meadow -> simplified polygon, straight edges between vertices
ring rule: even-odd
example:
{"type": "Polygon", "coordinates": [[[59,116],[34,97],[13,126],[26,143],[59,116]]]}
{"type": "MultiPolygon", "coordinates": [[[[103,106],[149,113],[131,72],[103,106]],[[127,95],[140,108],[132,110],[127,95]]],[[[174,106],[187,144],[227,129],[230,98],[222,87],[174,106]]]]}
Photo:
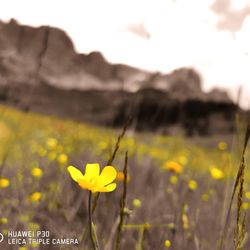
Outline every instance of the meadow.
{"type": "Polygon", "coordinates": [[[0,243],[0,249],[24,250],[29,249],[79,249],[88,250],[93,249],[89,229],[88,191],[80,187],[71,177],[67,169],[70,164],[84,172],[87,163],[98,163],[102,168],[108,165],[114,166],[117,172],[115,182],[117,186],[114,192],[92,193],[93,212],[91,217],[95,243],[98,238],[98,248],[106,250],[118,249],[127,250],[217,250],[249,249],[250,243],[249,235],[250,183],[250,151],[248,146],[243,154],[246,124],[240,117],[236,117],[237,132],[224,138],[219,136],[210,138],[186,138],[182,136],[170,136],[153,133],[138,133],[130,129],[110,129],[68,120],[62,120],[54,117],[19,111],[0,105],[0,231],[6,239],[0,243]],[[9,230],[16,231],[28,230],[34,232],[49,231],[49,238],[77,238],[80,244],[39,244],[35,241],[31,244],[9,245],[7,240],[9,230]],[[241,163],[244,154],[244,164],[241,163]],[[239,166],[241,170],[237,177],[239,166]],[[232,200],[232,194],[235,190],[235,194],[232,200]],[[230,215],[226,217],[230,208],[230,215]]]}

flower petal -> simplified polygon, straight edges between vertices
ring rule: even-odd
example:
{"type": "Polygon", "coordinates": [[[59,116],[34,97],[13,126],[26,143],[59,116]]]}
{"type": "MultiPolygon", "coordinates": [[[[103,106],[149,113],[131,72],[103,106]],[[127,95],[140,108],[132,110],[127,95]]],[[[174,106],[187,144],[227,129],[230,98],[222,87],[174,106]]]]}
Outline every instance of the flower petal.
{"type": "Polygon", "coordinates": [[[91,186],[89,182],[84,179],[80,179],[82,180],[79,180],[78,185],[79,183],[79,186],[83,189],[91,190],[91,186]]]}
{"type": "Polygon", "coordinates": [[[86,167],[85,173],[84,177],[85,176],[87,180],[90,180],[98,178],[100,171],[100,167],[98,163],[95,163],[91,164],[87,164],[86,167]]]}
{"type": "Polygon", "coordinates": [[[98,182],[101,183],[102,183],[103,186],[105,186],[109,184],[114,181],[117,175],[117,173],[116,169],[112,166],[105,166],[100,175],[99,178],[98,182]]]}
{"type": "Polygon", "coordinates": [[[73,166],[69,166],[67,169],[70,174],[71,178],[75,181],[78,182],[79,180],[84,178],[84,176],[81,171],[73,166]]]}
{"type": "Polygon", "coordinates": [[[115,184],[117,183],[112,183],[104,187],[99,188],[97,191],[98,192],[111,192],[115,190],[117,185],[115,184]]]}

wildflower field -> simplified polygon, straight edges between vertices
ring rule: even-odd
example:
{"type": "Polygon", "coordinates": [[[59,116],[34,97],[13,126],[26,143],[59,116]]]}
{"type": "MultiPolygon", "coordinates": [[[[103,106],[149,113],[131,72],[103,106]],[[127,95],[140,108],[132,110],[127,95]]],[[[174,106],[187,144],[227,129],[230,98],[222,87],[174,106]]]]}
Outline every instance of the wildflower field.
{"type": "Polygon", "coordinates": [[[0,231],[5,239],[0,244],[0,249],[63,249],[146,250],[214,250],[249,249],[250,243],[248,236],[249,229],[250,187],[250,151],[247,145],[249,130],[245,136],[246,124],[236,118],[238,132],[225,138],[189,138],[160,135],[156,133],[136,133],[129,128],[114,130],[52,117],[22,112],[0,105],[0,231]],[[46,238],[59,240],[50,245],[34,240],[30,242],[24,241],[13,244],[7,241],[9,231],[49,232],[46,238]],[[76,240],[62,240],[67,238],[76,240]]]}

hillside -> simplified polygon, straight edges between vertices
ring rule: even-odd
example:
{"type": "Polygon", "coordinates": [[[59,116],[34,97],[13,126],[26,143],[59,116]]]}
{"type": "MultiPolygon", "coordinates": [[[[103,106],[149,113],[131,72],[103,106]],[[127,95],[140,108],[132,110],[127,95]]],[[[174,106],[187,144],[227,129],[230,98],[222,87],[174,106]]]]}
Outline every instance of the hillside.
{"type": "Polygon", "coordinates": [[[8,23],[0,22],[0,99],[1,103],[17,107],[22,109],[51,114],[83,121],[112,126],[122,126],[128,116],[133,116],[135,123],[133,128],[141,130],[159,130],[169,133],[173,126],[184,131],[188,134],[230,133],[234,127],[234,117],[237,107],[229,98],[226,93],[219,90],[214,90],[210,93],[204,93],[201,87],[203,78],[192,68],[181,68],[167,74],[162,74],[158,72],[149,72],[120,64],[111,64],[98,52],[93,52],[87,55],[76,53],[72,42],[65,32],[59,29],[45,26],[36,28],[18,24],[14,19],[8,23]],[[216,118],[216,125],[213,123],[216,118]]]}

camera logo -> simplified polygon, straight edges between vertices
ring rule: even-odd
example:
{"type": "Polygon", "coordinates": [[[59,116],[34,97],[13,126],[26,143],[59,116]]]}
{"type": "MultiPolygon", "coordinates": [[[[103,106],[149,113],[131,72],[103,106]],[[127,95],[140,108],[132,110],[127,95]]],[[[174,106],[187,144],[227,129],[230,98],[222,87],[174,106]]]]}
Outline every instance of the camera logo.
{"type": "Polygon", "coordinates": [[[4,237],[2,233],[0,233],[0,243],[3,241],[4,237]]]}

